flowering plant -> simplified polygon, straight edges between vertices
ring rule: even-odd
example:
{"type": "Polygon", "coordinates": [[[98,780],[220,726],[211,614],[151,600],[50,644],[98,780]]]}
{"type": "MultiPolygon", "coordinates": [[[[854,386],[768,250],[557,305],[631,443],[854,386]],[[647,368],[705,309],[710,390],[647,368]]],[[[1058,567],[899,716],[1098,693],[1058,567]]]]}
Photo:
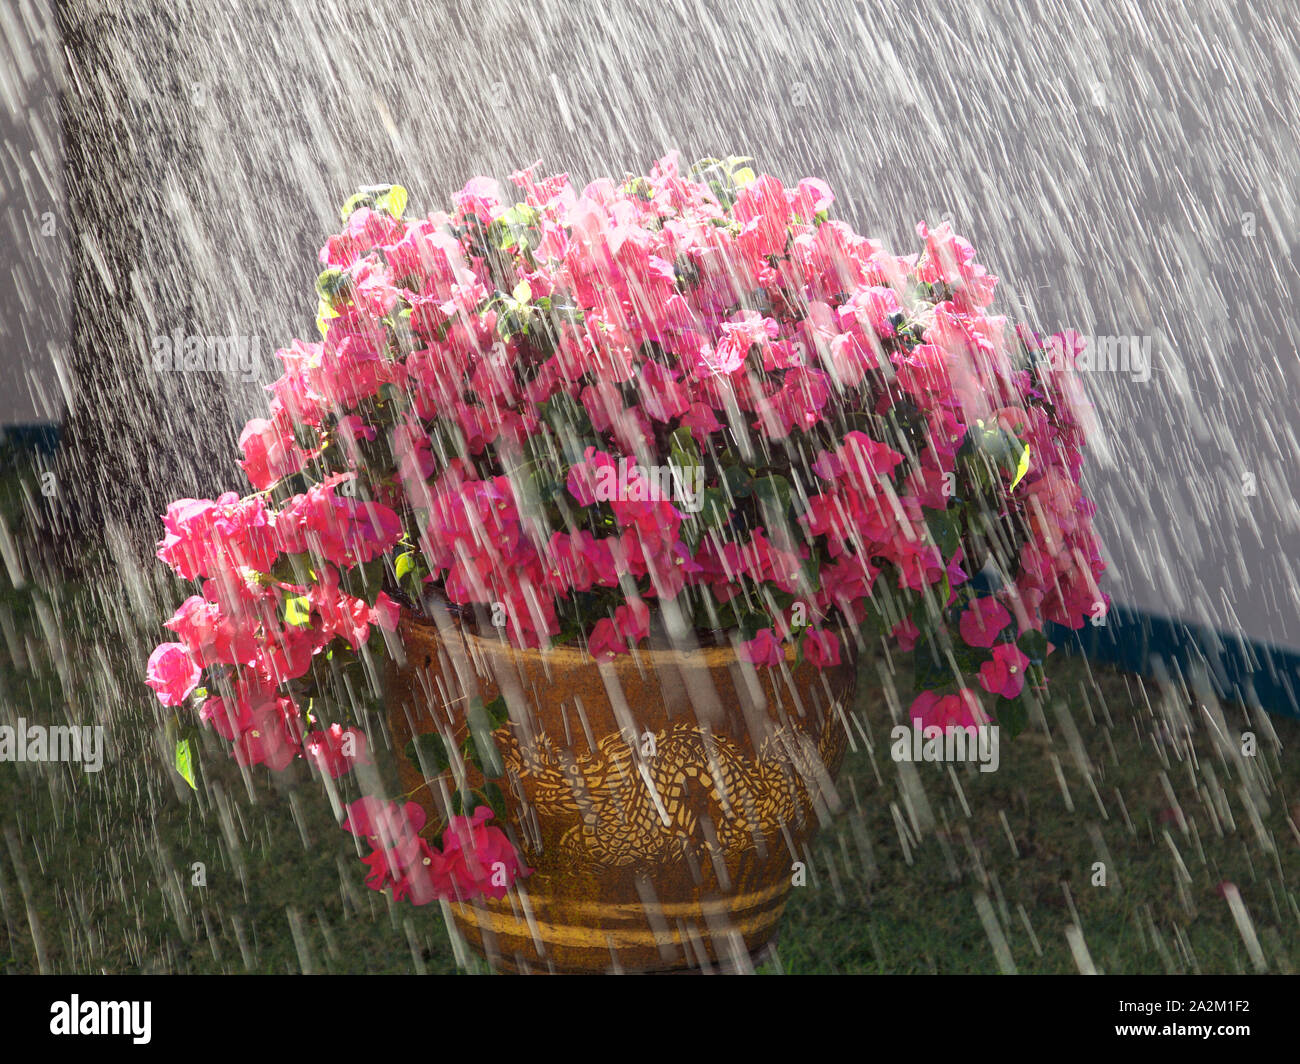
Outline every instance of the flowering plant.
{"type": "MultiPolygon", "coordinates": [[[[918,226],[922,250],[899,258],[829,216],[833,193],[814,178],[790,188],[729,158],[683,170],[670,154],[643,176],[573,187],[566,176],[511,175],[523,199],[508,203],[496,181],[477,177],[455,194],[453,211],[404,221],[405,191],[392,185],[362,191],[343,208],[344,227],[321,250],[319,342],[293,341],[271,392],[269,417],[250,422],[239,439],[254,494],[171,504],[157,556],[199,588],[166,624],[178,637],[152,654],[147,678],[165,707],[194,704],[242,763],[281,769],[298,757],[332,778],[369,762],[362,710],[383,697],[375,678],[403,602],[415,610],[430,592],[520,649],[579,642],[599,661],[631,653],[656,630],[672,641],[725,637],[755,667],[783,667],[790,658],[829,668],[870,636],[916,651],[916,716],[925,724],[1024,723],[1027,684],[1042,685],[1046,620],[1076,629],[1108,607],[1095,581],[1104,567],[1079,485],[1085,408],[1070,370],[1080,344],[1072,332],[1044,339],[989,312],[996,282],[949,227],[918,226]]],[[[466,794],[435,835],[419,806],[359,798],[343,826],[372,842],[370,885],[414,900],[503,892],[524,869],[492,817],[500,791],[466,794]]],[[[491,753],[468,740],[465,757],[482,766],[491,753]]],[[[501,724],[501,705],[476,708],[501,724]]]]}

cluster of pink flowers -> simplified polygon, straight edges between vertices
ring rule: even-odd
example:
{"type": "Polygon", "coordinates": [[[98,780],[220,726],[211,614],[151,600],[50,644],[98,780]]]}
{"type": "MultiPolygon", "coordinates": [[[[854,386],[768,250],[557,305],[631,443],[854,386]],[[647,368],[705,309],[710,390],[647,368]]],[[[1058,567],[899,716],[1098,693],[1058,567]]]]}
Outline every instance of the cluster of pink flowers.
{"type": "MultiPolygon", "coordinates": [[[[391,195],[361,196],[321,250],[319,338],[278,351],[284,374],[270,386],[269,416],[249,422],[239,440],[254,495],[172,503],[157,556],[199,588],[166,624],[178,636],[151,656],[147,680],[169,708],[203,697],[201,714],[245,761],[281,768],[299,756],[336,776],[367,755],[358,721],[318,724],[320,667],[382,652],[402,595],[413,605],[430,592],[498,627],[519,648],[579,639],[601,661],[633,652],[669,605],[698,629],[737,633],[742,657],[758,666],[780,667],[794,656],[820,667],[839,666],[868,625],[918,653],[940,629],[961,651],[963,674],[932,683],[913,714],[953,724],[987,719],[979,691],[1006,707],[1039,675],[1047,621],[1077,629],[1106,610],[1092,506],[1080,493],[1084,404],[1071,366],[1080,346],[1073,332],[1042,338],[990,311],[996,282],[952,228],[919,226],[920,250],[898,257],[828,215],[835,198],[823,182],[808,178],[793,186],[731,167],[720,179],[700,180],[670,153],[642,176],[575,187],[565,175],[512,174],[519,201],[487,177],[469,181],[448,211],[406,221],[391,195]],[[696,506],[662,492],[642,473],[611,475],[627,464],[696,474],[696,506]],[[613,499],[596,489],[602,481],[627,486],[613,499]]],[[[376,848],[379,881],[424,897],[420,868],[440,868],[460,829],[446,830],[438,861],[408,817],[397,841],[376,848]]]]}
{"type": "Polygon", "coordinates": [[[465,901],[484,896],[502,899],[515,879],[530,873],[503,830],[489,824],[493,810],[480,805],[471,816],[453,815],[442,835],[442,847],[436,848],[420,835],[427,819],[424,809],[414,801],[400,805],[366,796],[348,805],[343,828],[371,845],[371,853],[362,859],[368,868],[367,885],[378,892],[390,888],[396,901],[406,899],[419,906],[441,898],[465,901]]]}

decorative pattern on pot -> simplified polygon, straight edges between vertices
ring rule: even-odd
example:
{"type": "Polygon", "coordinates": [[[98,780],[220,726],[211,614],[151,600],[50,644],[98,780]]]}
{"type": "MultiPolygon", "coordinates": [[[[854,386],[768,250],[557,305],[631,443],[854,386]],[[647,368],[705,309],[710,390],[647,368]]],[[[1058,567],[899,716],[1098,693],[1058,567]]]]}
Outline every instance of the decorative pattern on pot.
{"type": "MultiPolygon", "coordinates": [[[[414,734],[437,730],[460,740],[468,727],[454,707],[510,689],[511,720],[493,734],[503,753],[507,830],[534,872],[503,898],[451,906],[459,931],[501,969],[566,971],[657,970],[731,963],[768,943],[786,903],[794,861],[806,860],[804,846],[838,803],[832,781],[846,748],[844,704],[853,691],[853,669],[822,671],[806,664],[759,671],[737,660],[731,648],[707,648],[687,654],[653,649],[608,666],[574,650],[520,651],[453,626],[447,629],[407,616],[401,624],[409,664],[393,672],[392,728],[399,748],[414,734]]],[[[403,758],[402,785],[437,818],[436,803],[417,766],[403,758]]]]}

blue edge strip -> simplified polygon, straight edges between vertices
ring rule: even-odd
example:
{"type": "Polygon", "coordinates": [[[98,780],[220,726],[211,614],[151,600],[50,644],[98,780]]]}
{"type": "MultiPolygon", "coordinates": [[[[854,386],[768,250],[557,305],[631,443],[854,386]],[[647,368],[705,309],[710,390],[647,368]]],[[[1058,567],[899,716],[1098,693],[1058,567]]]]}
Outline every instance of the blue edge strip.
{"type": "Polygon", "coordinates": [[[1300,651],[1279,647],[1233,635],[1211,628],[1116,604],[1110,610],[1104,626],[1087,625],[1076,632],[1058,625],[1049,625],[1046,634],[1061,650],[1151,678],[1162,662],[1168,674],[1187,677],[1195,668],[1204,667],[1217,696],[1284,716],[1300,717],[1300,651]]]}
{"type": "MultiPolygon", "coordinates": [[[[1187,676],[1199,666],[1204,667],[1219,697],[1282,715],[1300,718],[1300,652],[1230,635],[1219,630],[1116,604],[1112,606],[1104,626],[1095,627],[1089,624],[1076,631],[1049,624],[1046,634],[1063,652],[1082,655],[1090,661],[1107,664],[1148,678],[1153,677],[1161,664],[1170,674],[1187,676]]],[[[49,456],[57,449],[61,429],[57,424],[0,427],[0,442],[49,456]]]]}

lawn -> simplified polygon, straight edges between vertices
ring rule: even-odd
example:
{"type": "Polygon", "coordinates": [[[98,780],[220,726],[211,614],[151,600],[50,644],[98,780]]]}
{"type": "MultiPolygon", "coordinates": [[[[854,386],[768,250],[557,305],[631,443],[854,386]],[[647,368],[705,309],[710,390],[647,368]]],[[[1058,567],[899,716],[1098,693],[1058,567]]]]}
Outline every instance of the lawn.
{"type": "MultiPolygon", "coordinates": [[[[852,750],[839,780],[843,808],[815,842],[806,886],[794,890],[767,973],[1177,973],[1292,972],[1300,959],[1300,760],[1300,722],[1199,699],[1177,678],[1158,684],[1071,658],[1059,661],[1050,697],[1025,734],[1002,745],[998,772],[892,761],[888,734],[912,669],[906,657],[871,662],[861,679],[852,750]],[[1242,754],[1242,732],[1255,735],[1254,756],[1242,754]]],[[[321,787],[303,769],[277,777],[258,769],[242,773],[214,736],[198,750],[199,788],[193,791],[167,765],[167,744],[156,702],[141,681],[142,667],[176,593],[173,583],[113,539],[93,546],[92,576],[68,579],[49,566],[23,513],[37,493],[36,469],[20,465],[0,479],[0,722],[104,724],[109,748],[102,772],[90,773],[75,764],[0,764],[0,967],[4,972],[294,972],[449,973],[483,968],[454,949],[436,906],[416,909],[367,890],[352,838],[338,828],[321,787]]]]}

